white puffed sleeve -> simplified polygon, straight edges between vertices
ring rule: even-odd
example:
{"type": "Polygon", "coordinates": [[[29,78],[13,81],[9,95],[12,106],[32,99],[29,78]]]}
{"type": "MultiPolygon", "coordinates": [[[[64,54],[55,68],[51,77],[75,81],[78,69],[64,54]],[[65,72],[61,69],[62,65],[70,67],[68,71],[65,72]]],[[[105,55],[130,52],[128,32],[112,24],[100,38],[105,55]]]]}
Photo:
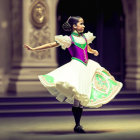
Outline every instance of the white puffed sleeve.
{"type": "Polygon", "coordinates": [[[65,49],[70,47],[72,42],[70,37],[66,35],[65,36],[61,35],[57,35],[56,37],[55,35],[55,41],[60,44],[61,48],[65,50],[65,49]]]}
{"type": "Polygon", "coordinates": [[[94,33],[88,32],[84,34],[87,40],[87,43],[89,44],[97,37],[92,34],[94,33]]]}

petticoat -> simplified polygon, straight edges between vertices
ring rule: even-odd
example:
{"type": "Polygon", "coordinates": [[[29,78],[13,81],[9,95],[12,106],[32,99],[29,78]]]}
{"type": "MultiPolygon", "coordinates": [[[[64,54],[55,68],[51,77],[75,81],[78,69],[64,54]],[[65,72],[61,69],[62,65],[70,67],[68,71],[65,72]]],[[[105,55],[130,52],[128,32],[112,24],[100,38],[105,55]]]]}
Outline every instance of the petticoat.
{"type": "Polygon", "coordinates": [[[85,65],[82,63],[76,60],[72,60],[68,63],[62,66],[47,74],[38,76],[41,82],[54,97],[61,102],[66,102],[72,104],[74,103],[74,99],[76,99],[81,102],[79,103],[82,105],[86,107],[95,108],[101,107],[102,105],[107,103],[111,101],[118,93],[122,87],[122,83],[118,81],[116,81],[112,75],[104,68],[100,66],[100,64],[94,61],[89,59],[87,65],[85,65]]]}

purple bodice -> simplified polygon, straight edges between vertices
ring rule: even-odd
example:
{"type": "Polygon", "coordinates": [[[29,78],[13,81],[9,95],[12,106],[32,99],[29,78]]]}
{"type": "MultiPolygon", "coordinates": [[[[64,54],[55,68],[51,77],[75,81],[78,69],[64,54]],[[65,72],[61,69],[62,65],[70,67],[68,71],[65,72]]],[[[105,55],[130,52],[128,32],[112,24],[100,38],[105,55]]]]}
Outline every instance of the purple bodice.
{"type": "Polygon", "coordinates": [[[83,64],[87,64],[88,60],[87,46],[87,42],[86,45],[84,48],[82,48],[75,44],[73,40],[72,39],[72,44],[68,49],[68,50],[71,55],[73,60],[74,59],[79,60],[79,61],[85,63],[83,64]]]}

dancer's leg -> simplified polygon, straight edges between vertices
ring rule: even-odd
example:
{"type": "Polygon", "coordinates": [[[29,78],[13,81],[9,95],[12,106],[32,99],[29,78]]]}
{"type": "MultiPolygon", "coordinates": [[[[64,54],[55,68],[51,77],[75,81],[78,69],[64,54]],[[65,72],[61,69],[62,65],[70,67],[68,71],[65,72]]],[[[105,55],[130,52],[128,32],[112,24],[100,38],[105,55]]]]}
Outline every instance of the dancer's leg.
{"type": "Polygon", "coordinates": [[[85,133],[81,126],[80,125],[80,120],[82,115],[83,109],[83,105],[82,107],[77,99],[76,101],[75,99],[74,104],[72,108],[72,111],[74,116],[75,122],[76,124],[74,128],[74,131],[78,133],[85,133]]]}

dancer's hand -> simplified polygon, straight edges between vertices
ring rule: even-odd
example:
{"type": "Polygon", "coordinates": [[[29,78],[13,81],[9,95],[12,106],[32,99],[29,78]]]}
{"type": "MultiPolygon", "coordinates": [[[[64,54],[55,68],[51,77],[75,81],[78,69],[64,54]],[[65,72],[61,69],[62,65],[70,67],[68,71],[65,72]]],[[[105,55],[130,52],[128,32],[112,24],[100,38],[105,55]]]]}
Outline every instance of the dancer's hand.
{"type": "Polygon", "coordinates": [[[95,51],[92,53],[96,56],[100,55],[98,54],[100,53],[96,50],[92,50],[95,51]]]}
{"type": "Polygon", "coordinates": [[[25,48],[29,50],[34,51],[35,49],[27,45],[24,45],[24,49],[25,48]]]}
{"type": "Polygon", "coordinates": [[[98,56],[99,54],[100,53],[96,50],[92,49],[91,48],[90,53],[94,54],[94,56],[98,56]]]}

